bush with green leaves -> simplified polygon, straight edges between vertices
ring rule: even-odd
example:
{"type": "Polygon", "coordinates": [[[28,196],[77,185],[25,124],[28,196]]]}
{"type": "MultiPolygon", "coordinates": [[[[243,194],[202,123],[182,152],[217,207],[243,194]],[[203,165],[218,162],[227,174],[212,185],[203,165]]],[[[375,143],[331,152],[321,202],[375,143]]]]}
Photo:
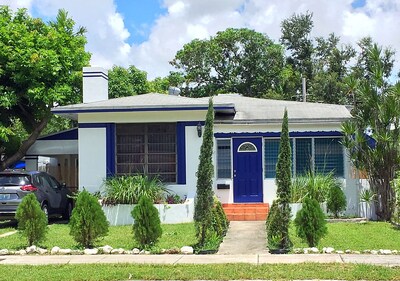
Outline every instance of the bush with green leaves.
{"type": "Polygon", "coordinates": [[[291,240],[287,238],[284,234],[286,230],[286,225],[280,223],[285,220],[286,217],[290,217],[290,209],[285,205],[280,203],[279,199],[273,200],[273,202],[269,211],[268,216],[266,222],[267,242],[267,246],[270,251],[280,249],[286,250],[290,250],[292,246],[291,240]]]}
{"type": "Polygon", "coordinates": [[[157,177],[150,177],[146,175],[126,175],[124,176],[118,176],[107,178],[104,182],[105,189],[104,192],[104,197],[102,203],[106,205],[127,204],[137,204],[139,200],[142,196],[146,196],[151,199],[155,203],[159,203],[164,202],[165,196],[170,192],[157,177]]]}
{"type": "Polygon", "coordinates": [[[75,208],[73,209],[69,224],[70,228],[70,234],[76,242],[84,247],[92,247],[98,239],[107,235],[108,231],[109,224],[103,211],[99,203],[97,198],[85,190],[84,190],[78,194],[76,201],[75,208]]]}
{"type": "Polygon", "coordinates": [[[393,211],[392,221],[397,224],[400,224],[400,174],[398,171],[396,174],[396,178],[394,179],[392,183],[393,189],[395,193],[394,212],[393,211]]]}
{"type": "Polygon", "coordinates": [[[329,191],[332,186],[337,186],[338,183],[337,180],[332,172],[325,174],[316,172],[308,171],[306,174],[297,176],[292,182],[291,193],[291,203],[302,203],[306,197],[312,198],[316,199],[319,203],[325,202],[327,199],[329,191]]]}
{"type": "Polygon", "coordinates": [[[345,211],[347,204],[346,197],[341,187],[341,186],[340,182],[336,181],[337,185],[331,185],[329,191],[328,190],[327,203],[327,210],[334,215],[335,218],[338,218],[340,213],[344,211],[345,211]]]}
{"type": "Polygon", "coordinates": [[[298,212],[294,221],[296,228],[296,232],[299,237],[306,241],[309,246],[313,247],[317,246],[320,240],[327,232],[327,228],[324,214],[321,208],[319,203],[316,199],[306,197],[303,203],[302,209],[298,212]]]}
{"type": "Polygon", "coordinates": [[[215,197],[214,198],[214,205],[212,209],[212,227],[216,234],[222,238],[223,237],[224,237],[228,229],[229,225],[229,221],[227,218],[222,206],[221,202],[215,197]]]}
{"type": "Polygon", "coordinates": [[[154,207],[152,200],[146,196],[142,196],[139,200],[138,204],[134,208],[131,213],[132,217],[134,218],[133,231],[134,238],[139,244],[143,248],[145,248],[154,245],[162,235],[162,231],[161,224],[158,211],[156,207],[154,207]]]}
{"type": "Polygon", "coordinates": [[[22,200],[17,209],[15,217],[18,222],[18,228],[21,234],[26,237],[29,246],[36,244],[44,240],[47,230],[47,218],[45,214],[42,210],[40,205],[35,195],[32,193],[25,196],[22,200]]]}

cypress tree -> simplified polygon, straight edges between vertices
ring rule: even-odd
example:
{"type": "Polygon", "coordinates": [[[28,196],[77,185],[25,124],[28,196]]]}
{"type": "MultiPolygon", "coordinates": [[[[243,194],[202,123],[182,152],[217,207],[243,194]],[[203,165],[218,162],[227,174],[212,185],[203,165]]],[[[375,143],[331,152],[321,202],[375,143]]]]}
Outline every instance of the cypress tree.
{"type": "Polygon", "coordinates": [[[199,159],[200,160],[197,173],[196,196],[194,216],[197,237],[199,245],[203,245],[206,239],[207,229],[211,224],[213,203],[214,203],[213,198],[212,179],[214,170],[212,162],[213,138],[214,114],[213,103],[212,98],[210,98],[206,119],[199,159]]]}
{"type": "Polygon", "coordinates": [[[275,240],[279,240],[278,247],[281,249],[290,249],[292,246],[289,236],[290,212],[290,208],[289,204],[290,200],[291,178],[291,154],[288,125],[288,116],[286,108],[285,110],[282,125],[278,158],[276,169],[277,199],[275,205],[274,212],[278,212],[280,213],[268,217],[267,226],[270,231],[267,233],[268,239],[272,239],[273,235],[275,240]],[[279,215],[279,219],[273,219],[278,215],[279,215]]]}
{"type": "Polygon", "coordinates": [[[151,245],[155,244],[162,235],[161,221],[160,223],[159,213],[157,209],[153,204],[152,200],[146,196],[141,196],[138,203],[134,208],[131,213],[131,214],[134,219],[133,232],[135,240],[144,248],[151,245]]]}
{"type": "Polygon", "coordinates": [[[23,198],[16,211],[15,217],[18,222],[18,228],[21,234],[26,237],[29,246],[36,244],[44,240],[47,230],[47,218],[45,214],[41,209],[40,205],[35,195],[32,193],[27,195],[23,198]]]}

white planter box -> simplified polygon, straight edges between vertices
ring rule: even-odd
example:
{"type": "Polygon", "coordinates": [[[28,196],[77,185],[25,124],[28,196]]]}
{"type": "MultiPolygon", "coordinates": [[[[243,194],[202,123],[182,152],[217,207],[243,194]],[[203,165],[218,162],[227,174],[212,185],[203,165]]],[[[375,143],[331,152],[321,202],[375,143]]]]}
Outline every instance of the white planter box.
{"type": "MultiPolygon", "coordinates": [[[[181,204],[153,204],[158,209],[161,223],[168,224],[193,222],[194,206],[194,199],[187,199],[185,203],[181,204]]],[[[112,206],[101,206],[105,214],[107,219],[111,226],[122,225],[132,225],[134,221],[131,215],[131,213],[135,205],[120,204],[112,206]]]]}
{"type": "MultiPolygon", "coordinates": [[[[290,203],[291,211],[291,219],[294,220],[297,214],[297,212],[301,210],[302,208],[302,203],[290,203]]],[[[321,208],[326,216],[327,214],[327,207],[326,202],[324,202],[320,204],[321,208]]]]}
{"type": "Polygon", "coordinates": [[[375,205],[373,202],[369,203],[365,202],[361,202],[359,203],[360,209],[360,217],[366,218],[370,220],[376,220],[377,218],[375,210],[375,205]]]}

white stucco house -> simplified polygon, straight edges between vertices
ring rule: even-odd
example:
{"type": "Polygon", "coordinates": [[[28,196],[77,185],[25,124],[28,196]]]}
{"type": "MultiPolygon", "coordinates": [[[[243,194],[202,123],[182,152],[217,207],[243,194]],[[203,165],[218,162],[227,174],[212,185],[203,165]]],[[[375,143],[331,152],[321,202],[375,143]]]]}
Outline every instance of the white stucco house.
{"type": "MultiPolygon", "coordinates": [[[[92,192],[98,191],[107,176],[144,172],[150,175],[157,175],[178,195],[194,198],[196,190],[196,173],[198,166],[202,132],[208,105],[208,98],[194,98],[152,93],[135,96],[112,99],[108,99],[108,79],[107,72],[100,68],[84,68],[83,77],[83,103],[53,108],[52,113],[77,120],[79,128],[37,140],[27,154],[27,167],[34,167],[36,155],[58,155],[58,165],[68,167],[68,172],[63,177],[92,192]]],[[[276,195],[275,174],[281,126],[284,109],[288,110],[290,135],[292,147],[294,176],[310,169],[321,172],[333,170],[338,178],[343,180],[344,188],[348,203],[347,214],[358,214],[358,202],[359,180],[355,177],[345,150],[340,143],[341,135],[341,123],[352,116],[345,106],[339,105],[261,99],[246,97],[236,94],[221,94],[213,97],[215,113],[214,140],[214,162],[215,170],[214,185],[215,193],[223,203],[271,203],[276,195]]]]}

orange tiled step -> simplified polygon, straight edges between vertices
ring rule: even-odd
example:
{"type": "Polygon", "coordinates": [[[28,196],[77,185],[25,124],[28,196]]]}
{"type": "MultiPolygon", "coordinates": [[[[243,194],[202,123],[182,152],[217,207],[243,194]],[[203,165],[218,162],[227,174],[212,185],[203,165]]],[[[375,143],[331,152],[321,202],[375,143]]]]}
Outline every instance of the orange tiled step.
{"type": "Polygon", "coordinates": [[[225,212],[227,216],[230,221],[261,221],[266,219],[269,209],[269,204],[265,203],[234,203],[230,204],[222,204],[225,212]]]}

